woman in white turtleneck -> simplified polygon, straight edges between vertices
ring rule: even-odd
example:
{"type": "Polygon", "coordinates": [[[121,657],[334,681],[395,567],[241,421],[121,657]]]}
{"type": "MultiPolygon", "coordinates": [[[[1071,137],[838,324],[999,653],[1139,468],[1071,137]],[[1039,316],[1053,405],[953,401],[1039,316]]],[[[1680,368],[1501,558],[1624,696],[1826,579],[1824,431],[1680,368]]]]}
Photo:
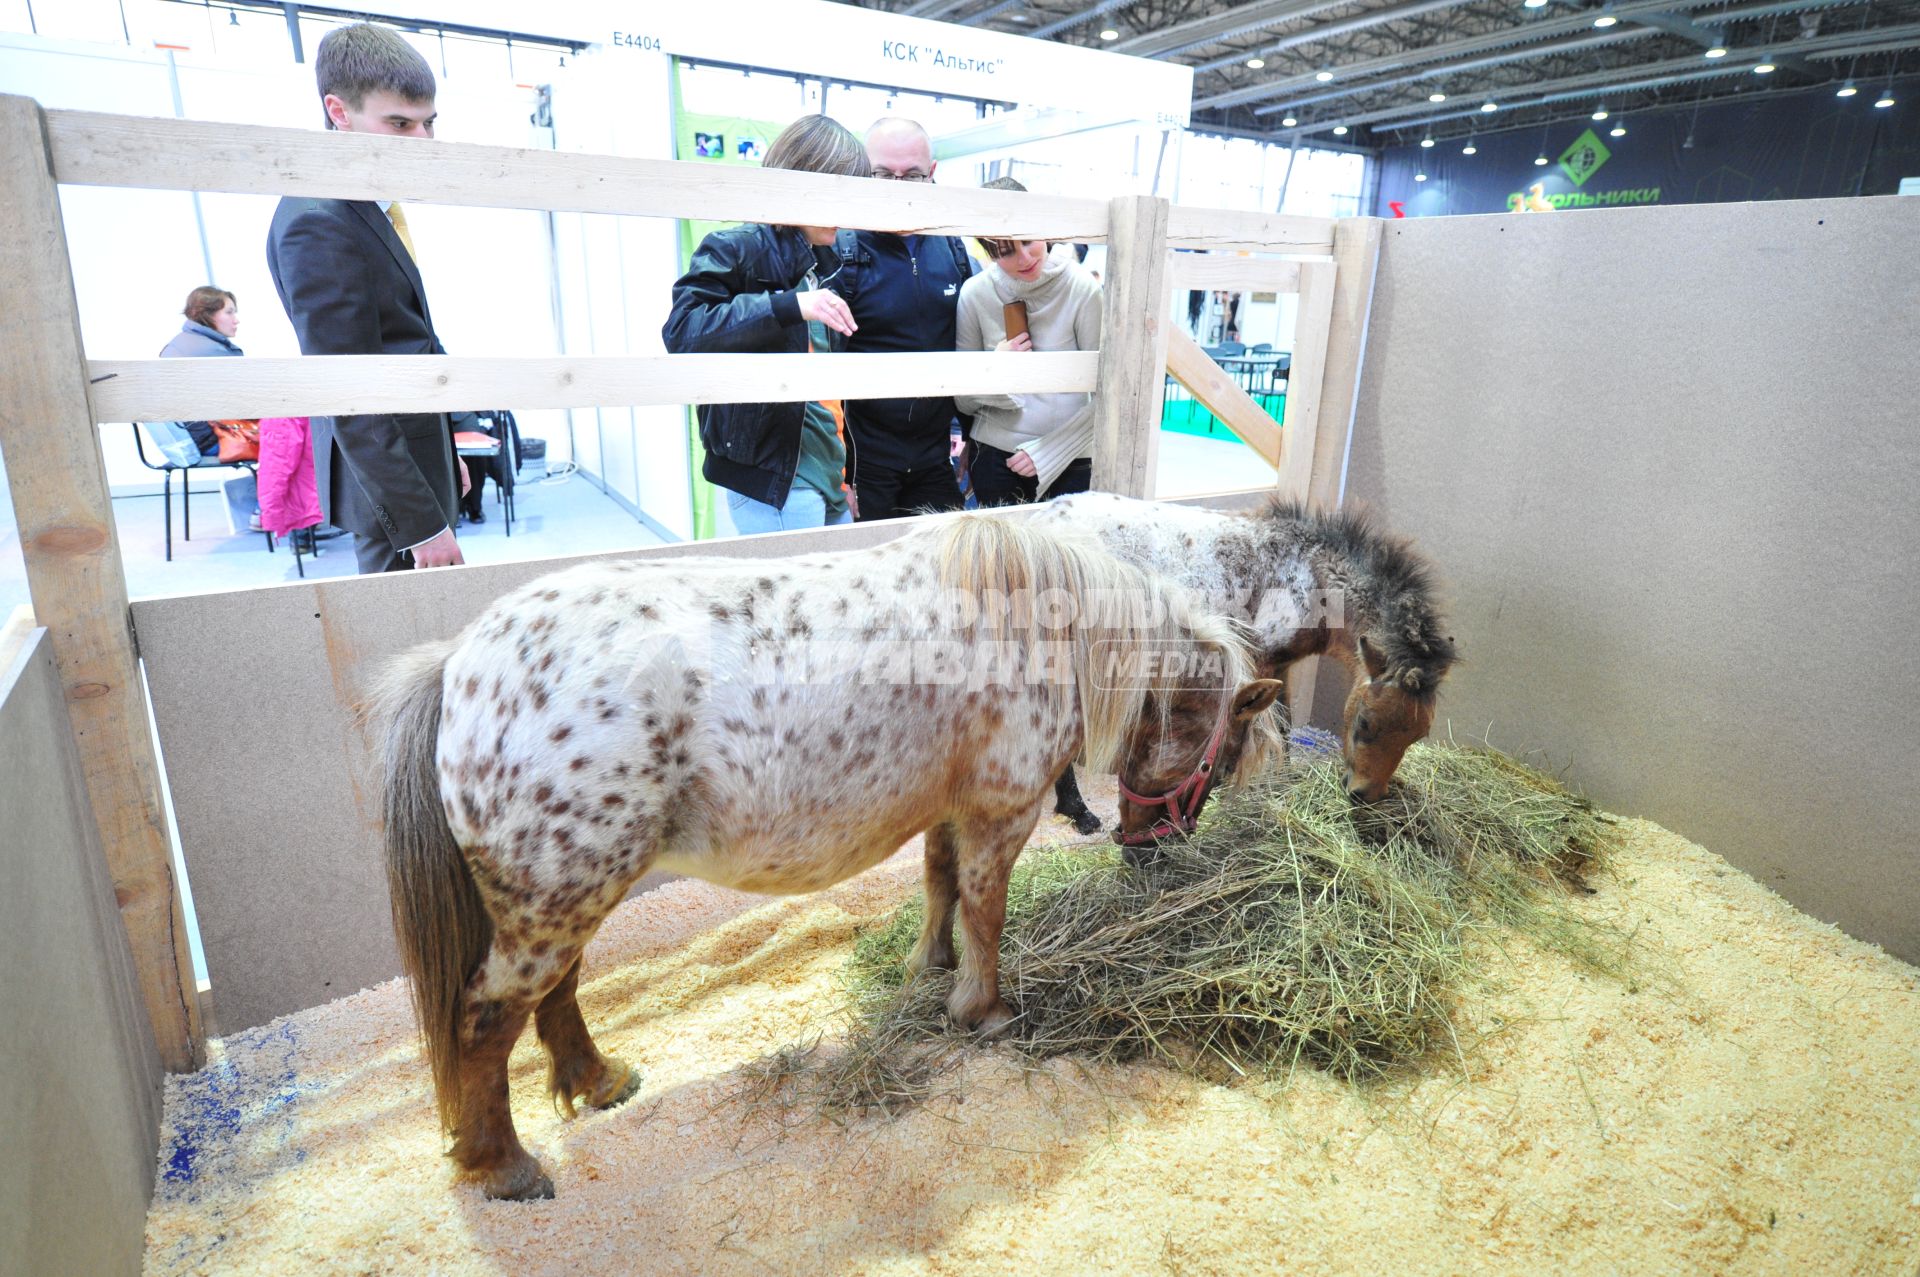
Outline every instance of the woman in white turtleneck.
{"type": "MultiPolygon", "coordinates": [[[[1070,246],[1037,240],[1020,241],[983,239],[979,242],[994,266],[968,279],[959,293],[956,347],[962,351],[1070,351],[1098,349],[1101,330],[1101,296],[1098,282],[1080,266],[1070,246]],[[1003,307],[1014,300],[1026,303],[1028,334],[1007,339],[1003,307]]],[[[1089,490],[1093,433],[1091,395],[1075,393],[955,396],[960,411],[973,415],[971,481],[981,507],[1034,501],[1089,490]]],[[[988,188],[1024,190],[1014,179],[999,179],[988,188]]]]}

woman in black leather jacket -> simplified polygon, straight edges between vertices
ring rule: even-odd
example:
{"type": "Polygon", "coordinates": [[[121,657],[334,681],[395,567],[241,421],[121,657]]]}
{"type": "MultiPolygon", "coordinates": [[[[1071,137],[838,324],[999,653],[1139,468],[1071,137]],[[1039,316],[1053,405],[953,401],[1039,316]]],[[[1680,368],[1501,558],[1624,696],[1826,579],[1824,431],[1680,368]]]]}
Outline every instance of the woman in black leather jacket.
{"type": "MultiPolygon", "coordinates": [[[[747,224],[710,233],[695,251],[689,271],[674,285],[672,309],[662,335],[670,353],[823,353],[841,349],[855,326],[846,303],[827,287],[842,261],[834,249],[837,227],[747,224]]],[[[838,401],[795,403],[702,405],[697,409],[707,480],[728,490],[734,525],[741,534],[822,526],[851,520],[845,485],[846,456],[838,401]]],[[[808,116],[786,127],[768,150],[762,167],[864,177],[869,167],[863,143],[847,129],[825,116],[808,116]]]]}

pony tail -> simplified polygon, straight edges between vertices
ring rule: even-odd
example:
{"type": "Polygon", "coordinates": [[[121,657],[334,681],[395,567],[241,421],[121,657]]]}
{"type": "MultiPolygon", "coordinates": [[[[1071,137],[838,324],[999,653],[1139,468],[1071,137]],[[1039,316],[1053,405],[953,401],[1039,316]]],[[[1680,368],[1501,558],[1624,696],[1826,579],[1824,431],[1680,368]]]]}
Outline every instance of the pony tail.
{"type": "Polygon", "coordinates": [[[420,647],[398,658],[385,673],[371,700],[370,720],[386,741],[383,795],[384,847],[396,941],[431,1067],[442,1126],[452,1131],[459,1123],[462,1004],[467,983],[491,946],[493,927],[447,819],[439,787],[437,746],[445,664],[454,647],[449,643],[420,647]]]}

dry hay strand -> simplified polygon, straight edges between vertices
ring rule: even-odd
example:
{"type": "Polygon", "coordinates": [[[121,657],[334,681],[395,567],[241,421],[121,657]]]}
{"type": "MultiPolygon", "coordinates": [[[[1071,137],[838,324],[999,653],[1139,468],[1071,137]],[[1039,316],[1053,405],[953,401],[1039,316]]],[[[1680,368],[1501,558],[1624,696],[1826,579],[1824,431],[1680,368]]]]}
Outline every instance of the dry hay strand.
{"type": "MultiPolygon", "coordinates": [[[[1009,885],[1001,968],[1003,990],[1017,1014],[1004,1042],[1031,1062],[1069,1055],[1102,1062],[1154,1061],[1206,1080],[1274,1079],[1306,1063],[1359,1085],[1466,1051],[1455,1029],[1457,1002],[1483,974],[1469,941],[1519,934],[1602,975],[1626,976],[1634,937],[1567,907],[1608,848],[1608,819],[1553,780],[1496,751],[1425,743],[1411,749],[1386,800],[1358,810],[1346,798],[1338,756],[1299,759],[1267,780],[1218,799],[1193,838],[1164,844],[1144,864],[1129,867],[1115,850],[1066,849],[1023,856],[1009,885]]],[[[943,1005],[952,977],[936,972],[903,986],[903,963],[919,933],[925,903],[918,897],[858,936],[845,974],[845,1038],[782,1051],[750,1068],[745,1096],[756,1105],[810,1109],[838,1120],[875,1111],[892,1114],[921,1103],[978,1041],[949,1027],[943,1005]]]]}

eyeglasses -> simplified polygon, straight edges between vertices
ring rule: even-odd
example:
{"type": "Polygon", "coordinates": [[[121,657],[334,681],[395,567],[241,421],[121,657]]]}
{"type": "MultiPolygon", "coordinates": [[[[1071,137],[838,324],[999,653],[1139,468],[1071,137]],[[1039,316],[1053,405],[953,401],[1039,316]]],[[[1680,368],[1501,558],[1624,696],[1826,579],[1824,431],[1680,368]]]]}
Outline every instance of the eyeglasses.
{"type": "Polygon", "coordinates": [[[931,174],[913,170],[902,173],[896,173],[883,168],[874,168],[869,175],[872,179],[922,183],[930,182],[932,178],[931,174]]]}

